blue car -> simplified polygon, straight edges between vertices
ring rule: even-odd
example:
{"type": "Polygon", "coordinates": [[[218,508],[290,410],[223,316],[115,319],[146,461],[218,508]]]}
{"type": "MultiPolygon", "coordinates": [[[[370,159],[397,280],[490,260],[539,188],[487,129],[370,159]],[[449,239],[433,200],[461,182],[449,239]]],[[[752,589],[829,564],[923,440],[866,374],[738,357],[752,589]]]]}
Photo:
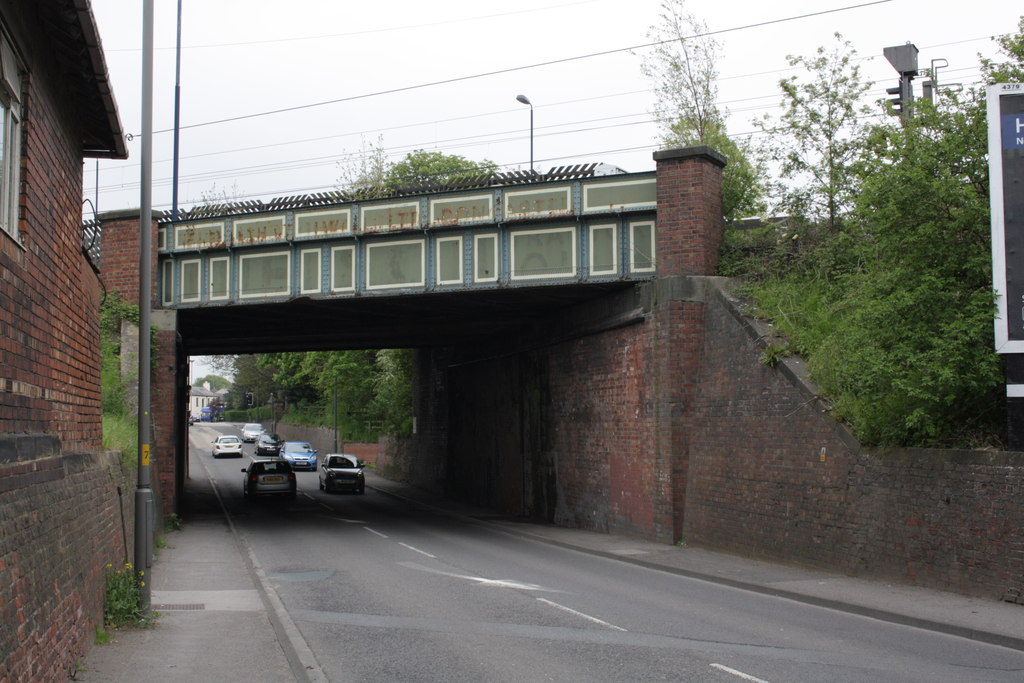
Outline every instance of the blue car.
{"type": "Polygon", "coordinates": [[[289,462],[293,469],[300,469],[317,470],[317,450],[313,449],[308,442],[290,441],[286,441],[281,444],[280,449],[279,456],[289,462]]]}

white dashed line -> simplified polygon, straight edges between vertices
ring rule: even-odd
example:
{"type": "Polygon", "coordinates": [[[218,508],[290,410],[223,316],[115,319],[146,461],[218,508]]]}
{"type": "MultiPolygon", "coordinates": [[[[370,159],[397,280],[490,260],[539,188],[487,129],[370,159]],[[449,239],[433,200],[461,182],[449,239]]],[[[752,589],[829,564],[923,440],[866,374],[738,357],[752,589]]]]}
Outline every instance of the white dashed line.
{"type": "Polygon", "coordinates": [[[711,663],[710,667],[735,676],[752,683],[768,683],[767,681],[717,663],[711,663]]]}
{"type": "Polygon", "coordinates": [[[597,618],[578,611],[568,607],[543,598],[536,598],[538,601],[589,621],[621,632],[625,632],[628,630],[609,623],[597,618]]]}
{"type": "Polygon", "coordinates": [[[388,536],[373,529],[369,527],[365,526],[363,528],[367,531],[376,535],[382,538],[388,538],[388,536]]]}
{"type": "Polygon", "coordinates": [[[421,550],[405,543],[399,542],[399,546],[400,545],[408,549],[423,555],[432,559],[437,559],[436,556],[421,550]]]}

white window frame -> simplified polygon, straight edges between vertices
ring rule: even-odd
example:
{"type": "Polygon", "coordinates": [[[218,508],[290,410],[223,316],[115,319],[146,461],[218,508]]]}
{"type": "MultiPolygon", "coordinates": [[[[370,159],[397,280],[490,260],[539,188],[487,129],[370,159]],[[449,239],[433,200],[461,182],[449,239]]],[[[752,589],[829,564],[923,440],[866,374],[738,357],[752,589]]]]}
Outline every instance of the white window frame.
{"type": "Polygon", "coordinates": [[[170,259],[163,261],[161,268],[161,301],[163,305],[168,306],[173,304],[174,294],[173,288],[174,274],[174,261],[170,259]]]}
{"type": "Polygon", "coordinates": [[[22,67],[6,35],[0,35],[0,113],[2,130],[0,130],[0,229],[16,240],[20,242],[20,235],[18,226],[20,202],[20,170],[22,153],[21,80],[22,67]]]}
{"type": "Polygon", "coordinates": [[[322,289],[322,276],[323,272],[322,259],[322,250],[318,248],[314,249],[310,249],[300,250],[299,261],[299,281],[300,293],[304,294],[315,293],[321,293],[322,289]],[[317,270],[316,287],[307,289],[305,286],[306,272],[306,256],[311,253],[316,255],[317,270]]]}
{"type": "Polygon", "coordinates": [[[601,276],[618,274],[619,266],[620,256],[619,252],[618,225],[615,223],[607,223],[605,224],[597,224],[589,226],[589,265],[590,275],[601,276]],[[595,262],[594,238],[596,231],[610,230],[612,235],[612,263],[610,267],[598,271],[595,262]]]}
{"type": "Polygon", "coordinates": [[[578,270],[578,256],[577,233],[575,227],[567,226],[541,230],[524,230],[511,232],[509,240],[510,260],[510,279],[516,281],[546,279],[563,279],[577,276],[578,270]],[[554,235],[555,234],[568,234],[570,238],[570,245],[571,263],[569,270],[549,273],[527,274],[517,273],[515,269],[516,263],[517,238],[529,236],[554,235]]]}
{"type": "Polygon", "coordinates": [[[208,279],[208,299],[212,301],[222,300],[226,300],[230,298],[231,284],[231,259],[228,257],[219,257],[209,259],[208,266],[209,270],[208,279]],[[214,295],[214,264],[221,263],[222,261],[225,265],[225,293],[222,295],[214,295]]]}
{"type": "Polygon", "coordinates": [[[292,260],[290,251],[277,251],[275,252],[264,252],[249,254],[243,254],[239,256],[239,299],[268,298],[286,296],[291,293],[292,260]],[[286,264],[285,287],[281,289],[263,292],[257,292],[247,293],[244,279],[245,270],[244,265],[246,260],[251,259],[281,257],[286,257],[286,264]]]}
{"type": "Polygon", "coordinates": [[[330,273],[330,290],[333,292],[349,292],[355,290],[356,268],[356,255],[354,246],[342,246],[331,248],[330,273]],[[347,285],[340,287],[336,287],[336,265],[340,252],[349,252],[351,280],[347,285]]]}
{"type": "Polygon", "coordinates": [[[420,288],[425,286],[426,270],[426,248],[425,241],[421,239],[415,240],[389,241],[374,242],[367,244],[364,251],[365,260],[364,269],[365,286],[367,290],[402,289],[420,288]],[[419,269],[420,279],[397,283],[372,284],[370,275],[375,252],[391,247],[406,246],[417,245],[419,249],[419,269]]]}
{"type": "Polygon", "coordinates": [[[443,285],[462,284],[464,276],[464,267],[463,236],[450,237],[438,238],[435,244],[435,274],[437,283],[443,285]],[[457,243],[458,261],[458,279],[442,279],[441,244],[452,242],[457,243]]]}
{"type": "Polygon", "coordinates": [[[485,233],[473,235],[473,282],[480,283],[497,282],[501,268],[499,242],[501,237],[496,233],[485,233]],[[492,277],[480,277],[478,266],[481,251],[480,242],[485,239],[493,239],[494,243],[493,253],[494,261],[494,272],[492,277]]]}
{"type": "Polygon", "coordinates": [[[202,285],[202,259],[188,259],[180,261],[180,301],[183,303],[192,303],[201,301],[202,285]],[[194,296],[185,297],[186,285],[186,269],[195,269],[194,296]]]}
{"type": "Polygon", "coordinates": [[[649,272],[655,272],[657,265],[657,237],[655,220],[646,220],[644,221],[635,221],[629,223],[629,248],[630,272],[636,273],[649,272]],[[636,228],[649,226],[651,230],[651,242],[650,267],[637,267],[635,258],[637,249],[635,239],[636,228]]]}

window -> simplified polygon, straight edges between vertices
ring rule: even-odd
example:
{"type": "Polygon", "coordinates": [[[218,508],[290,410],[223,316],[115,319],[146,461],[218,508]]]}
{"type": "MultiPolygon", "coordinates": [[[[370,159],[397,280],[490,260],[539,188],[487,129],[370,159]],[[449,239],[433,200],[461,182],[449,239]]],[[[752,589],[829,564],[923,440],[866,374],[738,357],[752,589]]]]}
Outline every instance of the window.
{"type": "Polygon", "coordinates": [[[321,292],[321,252],[318,248],[311,250],[305,250],[301,251],[300,264],[301,294],[321,292]]]}
{"type": "Polygon", "coordinates": [[[629,224],[630,236],[630,272],[651,272],[655,270],[655,238],[653,222],[638,222],[629,224]]]}
{"type": "Polygon", "coordinates": [[[397,242],[389,242],[366,245],[366,285],[368,289],[403,287],[421,287],[425,284],[424,269],[424,243],[421,239],[397,242]]]}
{"type": "Polygon", "coordinates": [[[498,263],[498,240],[496,234],[486,234],[482,235],[474,235],[474,282],[495,282],[499,279],[497,269],[498,263]]]}
{"type": "Polygon", "coordinates": [[[291,260],[289,252],[277,252],[241,256],[239,265],[240,275],[239,282],[240,298],[246,298],[264,296],[286,295],[290,292],[291,260]]]}
{"type": "Polygon", "coordinates": [[[544,230],[520,231],[511,233],[511,277],[516,280],[574,276],[577,268],[576,253],[575,229],[570,227],[544,230]]]}
{"type": "Polygon", "coordinates": [[[181,261],[181,293],[180,300],[183,302],[196,302],[200,300],[201,262],[199,259],[181,261]]]}
{"type": "Polygon", "coordinates": [[[18,238],[19,178],[20,174],[21,136],[20,68],[12,47],[5,36],[0,36],[0,119],[0,200],[0,228],[13,237],[18,238]]]}
{"type": "Polygon", "coordinates": [[[351,246],[336,247],[331,250],[331,291],[335,292],[342,291],[352,291],[355,287],[355,249],[351,246]]]}
{"type": "Polygon", "coordinates": [[[618,270],[618,252],[617,227],[614,223],[604,225],[594,225],[590,227],[590,275],[609,275],[616,274],[618,270]]]}
{"type": "Polygon", "coordinates": [[[463,270],[462,247],[463,241],[461,237],[453,237],[451,238],[439,238],[436,243],[436,267],[437,271],[436,275],[438,284],[461,284],[463,279],[463,270]]]}
{"type": "Polygon", "coordinates": [[[227,299],[229,295],[230,261],[227,257],[210,258],[209,265],[209,300],[220,300],[227,299]]]}

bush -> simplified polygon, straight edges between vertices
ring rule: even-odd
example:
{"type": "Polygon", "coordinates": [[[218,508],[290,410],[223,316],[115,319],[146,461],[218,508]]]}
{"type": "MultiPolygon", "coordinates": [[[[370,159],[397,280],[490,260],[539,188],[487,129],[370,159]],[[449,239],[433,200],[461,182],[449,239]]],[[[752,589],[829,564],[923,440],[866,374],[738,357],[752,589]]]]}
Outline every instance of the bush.
{"type": "Polygon", "coordinates": [[[146,626],[151,618],[140,608],[139,604],[141,589],[144,585],[145,576],[143,571],[136,572],[131,563],[126,563],[123,568],[116,568],[111,564],[106,565],[106,589],[104,611],[104,622],[107,627],[116,628],[127,626],[146,626]]]}

